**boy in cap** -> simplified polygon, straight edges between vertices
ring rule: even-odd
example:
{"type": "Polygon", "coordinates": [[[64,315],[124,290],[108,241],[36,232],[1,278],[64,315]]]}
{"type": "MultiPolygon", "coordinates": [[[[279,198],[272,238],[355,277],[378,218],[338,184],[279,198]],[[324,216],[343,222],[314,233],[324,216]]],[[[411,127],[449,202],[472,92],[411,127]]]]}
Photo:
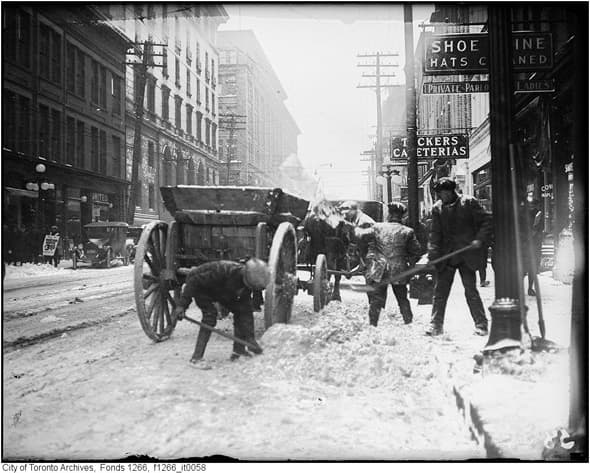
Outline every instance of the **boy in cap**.
{"type": "Polygon", "coordinates": [[[474,249],[464,252],[438,264],[435,284],[430,328],[426,331],[427,335],[438,335],[442,333],[446,306],[456,270],[458,269],[465,289],[466,300],[475,325],[475,334],[485,336],[488,332],[487,327],[488,323],[482,301],[476,286],[476,273],[482,259],[482,247],[490,241],[492,232],[490,216],[475,198],[457,194],[456,183],[448,177],[443,177],[434,186],[439,198],[432,208],[432,219],[428,244],[428,257],[431,261],[469,245],[474,245],[474,249]]]}
{"type": "MultiPolygon", "coordinates": [[[[218,302],[233,313],[234,331],[235,336],[254,345],[256,349],[248,348],[256,354],[262,353],[262,349],[255,340],[253,312],[251,298],[252,291],[265,289],[270,280],[270,272],[265,262],[253,257],[244,264],[232,261],[221,260],[205,263],[191,269],[187,277],[181,295],[176,302],[174,314],[180,321],[193,298],[203,314],[202,322],[213,327],[216,325],[218,313],[213,303],[218,302]]],[[[197,364],[203,360],[204,353],[211,334],[210,330],[200,327],[195,348],[190,363],[197,364]]],[[[235,360],[242,355],[250,356],[243,345],[234,342],[231,360],[235,360]]],[[[207,369],[207,365],[201,365],[202,368],[207,369]]]]}

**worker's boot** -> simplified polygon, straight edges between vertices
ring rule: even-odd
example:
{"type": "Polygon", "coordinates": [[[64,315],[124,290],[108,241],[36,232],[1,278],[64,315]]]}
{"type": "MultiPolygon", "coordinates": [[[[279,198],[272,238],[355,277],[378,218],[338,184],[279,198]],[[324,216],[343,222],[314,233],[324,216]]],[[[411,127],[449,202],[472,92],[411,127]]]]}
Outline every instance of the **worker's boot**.
{"type": "Polygon", "coordinates": [[[375,306],[371,306],[369,309],[369,318],[370,324],[376,327],[378,323],[379,318],[381,309],[380,308],[375,306]]]}
{"type": "Polygon", "coordinates": [[[211,334],[211,332],[202,328],[199,331],[199,332],[194,352],[190,362],[195,362],[202,359],[204,355],[205,350],[211,334]]]}

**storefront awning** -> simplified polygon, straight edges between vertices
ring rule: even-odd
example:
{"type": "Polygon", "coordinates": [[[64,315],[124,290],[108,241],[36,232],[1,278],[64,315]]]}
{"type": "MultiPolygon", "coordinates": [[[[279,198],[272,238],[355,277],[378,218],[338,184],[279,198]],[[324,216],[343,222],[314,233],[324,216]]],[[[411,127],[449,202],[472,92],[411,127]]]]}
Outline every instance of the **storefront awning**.
{"type": "Polygon", "coordinates": [[[31,198],[38,198],[38,191],[30,191],[25,189],[21,189],[10,187],[5,187],[4,189],[12,195],[31,198]]]}

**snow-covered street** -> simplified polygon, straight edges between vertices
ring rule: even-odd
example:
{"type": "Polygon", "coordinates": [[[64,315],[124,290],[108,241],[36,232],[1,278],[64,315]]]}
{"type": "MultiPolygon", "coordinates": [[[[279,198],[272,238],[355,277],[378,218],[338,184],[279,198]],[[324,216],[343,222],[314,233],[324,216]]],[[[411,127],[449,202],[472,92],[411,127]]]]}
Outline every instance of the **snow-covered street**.
{"type": "MultiPolygon", "coordinates": [[[[38,326],[51,313],[57,318],[84,317],[103,321],[87,328],[65,332],[57,338],[41,339],[31,346],[14,346],[4,354],[4,451],[7,458],[110,459],[142,454],[162,458],[198,457],[217,454],[243,459],[461,459],[483,457],[485,451],[472,440],[458,413],[446,373],[461,337],[472,339],[474,347],[484,341],[478,336],[455,333],[434,340],[423,335],[430,306],[414,306],[416,322],[406,327],[390,299],[377,329],[368,325],[366,295],[344,288],[343,303],[331,303],[321,314],[313,314],[311,298],[302,292],[297,296],[291,325],[274,325],[264,334],[261,314],[257,314],[257,332],[265,351],[261,356],[230,363],[231,342],[214,334],[205,354],[213,369],[197,370],[188,363],[198,328],[183,320],[170,340],[157,344],[146,338],[132,309],[117,318],[105,316],[132,306],[131,267],[79,272],[71,280],[66,270],[58,288],[48,284],[38,289],[16,289],[8,278],[5,287],[5,328],[10,335],[16,320],[38,326]],[[91,298],[98,285],[103,285],[105,298],[91,298]],[[80,303],[65,305],[81,287],[80,303]],[[57,306],[49,312],[38,312],[43,303],[57,306]],[[14,313],[38,310],[34,315],[18,317],[14,313]],[[32,300],[26,304],[26,290],[32,300]]],[[[231,319],[223,319],[217,327],[231,332],[231,319]]],[[[193,305],[187,315],[201,318],[193,305]]]]}

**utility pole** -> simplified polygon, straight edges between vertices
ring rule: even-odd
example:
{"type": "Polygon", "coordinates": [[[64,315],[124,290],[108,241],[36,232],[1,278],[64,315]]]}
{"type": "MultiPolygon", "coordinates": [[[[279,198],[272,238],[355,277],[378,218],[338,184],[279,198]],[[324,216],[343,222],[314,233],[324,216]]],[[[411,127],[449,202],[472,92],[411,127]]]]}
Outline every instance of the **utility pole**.
{"type": "Polygon", "coordinates": [[[137,191],[139,184],[139,165],[141,161],[141,139],[144,111],[144,106],[145,90],[147,79],[148,67],[163,67],[163,65],[158,65],[153,63],[152,58],[158,56],[164,56],[164,54],[155,54],[153,51],[153,46],[161,46],[165,47],[168,45],[162,44],[155,44],[147,40],[143,42],[143,49],[140,45],[136,44],[133,52],[126,53],[128,54],[141,57],[141,62],[126,62],[126,65],[133,65],[135,70],[134,81],[138,81],[134,84],[136,93],[134,98],[135,102],[135,118],[134,137],[131,184],[128,198],[127,213],[127,222],[131,225],[133,225],[137,200],[137,191]]]}
{"type": "Polygon", "coordinates": [[[405,61],[406,97],[406,117],[407,139],[408,167],[407,181],[408,197],[408,212],[409,226],[417,230],[419,219],[418,168],[416,150],[417,150],[416,121],[416,101],[415,78],[414,55],[413,24],[412,4],[404,4],[405,61]]]}
{"type": "MultiPolygon", "coordinates": [[[[399,67],[395,64],[381,63],[381,58],[386,57],[394,57],[399,55],[396,53],[382,53],[378,52],[374,54],[360,54],[356,57],[363,58],[374,58],[376,63],[370,64],[357,64],[357,67],[369,67],[375,69],[375,74],[363,74],[362,77],[375,77],[375,85],[358,85],[357,88],[368,88],[375,89],[376,93],[377,109],[377,133],[375,154],[376,158],[375,163],[376,173],[381,174],[383,165],[383,144],[381,90],[383,88],[391,88],[396,86],[392,84],[381,84],[381,78],[390,77],[396,77],[396,74],[385,74],[381,72],[381,68],[392,67],[399,67]]],[[[383,202],[383,191],[382,187],[377,187],[377,192],[376,199],[383,202]]]]}
{"type": "Polygon", "coordinates": [[[368,190],[370,200],[376,200],[376,179],[375,158],[375,150],[374,148],[371,150],[365,151],[361,153],[362,158],[360,162],[369,162],[368,190]]]}
{"type": "Polygon", "coordinates": [[[244,115],[239,115],[232,113],[228,114],[220,114],[219,119],[219,128],[230,131],[226,145],[227,149],[227,159],[226,166],[227,164],[226,175],[226,185],[230,185],[230,172],[234,154],[233,153],[235,138],[235,131],[240,130],[245,130],[246,123],[244,119],[248,118],[244,115]]]}
{"type": "Polygon", "coordinates": [[[521,322],[526,314],[526,307],[521,299],[522,274],[518,274],[517,266],[518,256],[514,239],[515,231],[515,210],[513,206],[513,199],[519,199],[514,193],[511,184],[512,173],[510,159],[513,141],[512,38],[511,9],[507,6],[495,6],[488,10],[489,22],[489,34],[490,136],[492,179],[492,209],[495,240],[494,249],[495,261],[495,300],[490,308],[491,318],[491,328],[489,338],[483,353],[521,347],[521,322]]]}

